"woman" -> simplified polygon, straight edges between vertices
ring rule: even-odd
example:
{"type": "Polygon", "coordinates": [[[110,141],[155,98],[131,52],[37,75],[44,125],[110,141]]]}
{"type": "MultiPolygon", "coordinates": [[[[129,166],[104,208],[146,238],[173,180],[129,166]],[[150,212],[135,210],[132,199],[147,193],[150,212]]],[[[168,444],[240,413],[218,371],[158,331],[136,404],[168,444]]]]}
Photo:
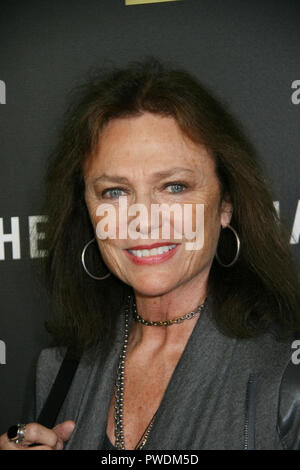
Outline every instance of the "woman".
{"type": "Polygon", "coordinates": [[[47,327],[56,340],[56,347],[43,350],[38,361],[35,412],[27,426],[13,428],[1,436],[0,448],[45,449],[187,449],[298,448],[299,419],[286,419],[286,410],[295,405],[287,377],[292,351],[291,345],[300,324],[298,275],[290,255],[286,234],[281,225],[252,148],[225,109],[187,72],[163,65],[154,58],[103,74],[83,87],[67,115],[61,138],[48,172],[45,212],[48,216],[48,256],[45,260],[47,281],[54,304],[55,315],[47,327]],[[81,360],[54,428],[50,429],[36,422],[60,367],[66,349],[81,360]],[[181,214],[151,218],[150,214],[155,204],[182,209],[181,214]],[[186,222],[192,222],[192,232],[202,234],[193,249],[187,249],[188,233],[177,234],[186,222]],[[136,204],[143,208],[138,223],[130,208],[136,204]],[[162,228],[169,225],[169,238],[162,237],[162,228]],[[185,205],[192,210],[189,214],[183,210],[185,205]],[[125,199],[128,207],[121,215],[125,199]],[[204,208],[203,220],[199,208],[204,208]]]}

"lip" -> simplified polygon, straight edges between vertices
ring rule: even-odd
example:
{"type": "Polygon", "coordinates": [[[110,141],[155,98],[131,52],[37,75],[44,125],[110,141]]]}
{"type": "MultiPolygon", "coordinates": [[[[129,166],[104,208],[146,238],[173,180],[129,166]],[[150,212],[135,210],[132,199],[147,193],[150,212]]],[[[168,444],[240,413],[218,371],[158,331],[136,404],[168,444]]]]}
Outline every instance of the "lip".
{"type": "Polygon", "coordinates": [[[134,246],[127,249],[134,250],[138,250],[149,249],[149,250],[157,247],[164,246],[174,245],[176,243],[168,242],[158,242],[151,245],[144,245],[134,246]]]}
{"type": "MultiPolygon", "coordinates": [[[[176,244],[176,247],[168,251],[168,252],[152,256],[142,257],[138,257],[131,253],[126,249],[124,251],[131,261],[138,265],[147,265],[156,264],[167,261],[168,260],[175,255],[176,252],[178,248],[181,244],[176,244]]],[[[143,246],[139,246],[138,249],[148,249],[154,248],[159,246],[174,245],[174,243],[159,243],[152,245],[148,245],[147,247],[143,248],[144,244],[143,246]]],[[[138,248],[129,248],[132,249],[136,249],[138,248]]]]}

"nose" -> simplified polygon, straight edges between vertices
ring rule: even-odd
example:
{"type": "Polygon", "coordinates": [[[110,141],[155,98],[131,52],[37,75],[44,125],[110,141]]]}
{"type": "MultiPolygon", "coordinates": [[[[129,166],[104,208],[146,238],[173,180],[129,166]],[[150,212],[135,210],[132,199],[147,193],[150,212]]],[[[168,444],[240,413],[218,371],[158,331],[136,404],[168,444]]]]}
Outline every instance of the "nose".
{"type": "Polygon", "coordinates": [[[151,193],[147,191],[143,190],[136,194],[135,203],[128,207],[128,221],[130,221],[128,225],[128,233],[130,238],[152,239],[156,234],[156,238],[159,238],[160,226],[161,226],[160,217],[158,221],[156,218],[151,217],[151,209],[152,205],[156,203],[151,193]]]}

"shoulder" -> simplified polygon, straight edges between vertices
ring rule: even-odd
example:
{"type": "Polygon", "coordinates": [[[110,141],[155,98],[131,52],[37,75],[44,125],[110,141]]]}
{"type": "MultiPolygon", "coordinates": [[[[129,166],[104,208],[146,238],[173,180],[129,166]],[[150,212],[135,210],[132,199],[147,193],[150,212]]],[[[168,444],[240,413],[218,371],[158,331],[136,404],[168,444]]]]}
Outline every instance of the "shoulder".
{"type": "Polygon", "coordinates": [[[54,347],[48,348],[42,350],[39,355],[37,363],[36,372],[36,378],[40,380],[44,379],[49,382],[53,382],[61,365],[64,358],[66,352],[66,348],[61,348],[54,347]]]}
{"type": "Polygon", "coordinates": [[[268,376],[271,381],[272,376],[275,379],[280,380],[283,372],[290,360],[293,352],[292,346],[293,342],[293,336],[288,336],[284,338],[280,338],[275,330],[270,328],[265,331],[253,337],[240,340],[240,352],[243,357],[247,357],[247,361],[255,370],[261,370],[265,377],[268,376]]]}
{"type": "Polygon", "coordinates": [[[100,362],[101,357],[99,349],[96,347],[87,351],[83,352],[80,358],[76,359],[73,356],[67,355],[67,347],[50,347],[42,350],[39,355],[36,367],[35,390],[35,421],[40,414],[55,381],[59,373],[59,381],[56,387],[60,397],[62,394],[62,389],[65,397],[68,395],[68,400],[72,399],[76,401],[78,394],[82,393],[82,389],[93,367],[100,362]]]}

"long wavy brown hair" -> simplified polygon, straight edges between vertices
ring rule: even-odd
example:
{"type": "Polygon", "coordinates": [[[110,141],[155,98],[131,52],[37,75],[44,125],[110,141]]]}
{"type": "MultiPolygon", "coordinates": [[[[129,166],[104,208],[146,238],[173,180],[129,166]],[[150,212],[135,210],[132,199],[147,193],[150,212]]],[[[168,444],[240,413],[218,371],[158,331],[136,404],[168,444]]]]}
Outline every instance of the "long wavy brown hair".
{"type": "MultiPolygon", "coordinates": [[[[46,177],[46,196],[42,211],[48,218],[46,237],[48,256],[42,260],[43,273],[52,303],[51,315],[46,324],[47,330],[54,336],[55,344],[68,347],[78,355],[100,342],[104,350],[108,351],[115,334],[115,322],[126,296],[133,289],[112,275],[104,281],[93,280],[84,271],[81,264],[81,253],[86,243],[95,236],[84,199],[83,163],[93,150],[105,125],[114,118],[138,115],[146,111],[175,118],[182,131],[195,142],[205,144],[214,157],[223,197],[230,197],[234,208],[231,224],[239,234],[241,251],[237,262],[232,267],[224,268],[214,259],[208,281],[208,291],[213,300],[213,313],[218,326],[223,333],[232,337],[247,338],[260,334],[273,324],[277,326],[276,332],[287,336],[297,330],[300,324],[299,301],[299,279],[296,265],[290,253],[288,235],[275,210],[271,192],[267,185],[255,152],[241,128],[223,105],[188,72],[150,57],[121,68],[113,68],[96,73],[75,90],[66,113],[58,142],[49,160],[46,177]]],[[[236,247],[233,236],[229,241],[221,236],[219,241],[218,252],[221,260],[234,258],[236,247]]],[[[94,273],[107,273],[95,243],[95,250],[90,249],[89,270],[94,273]]]]}

